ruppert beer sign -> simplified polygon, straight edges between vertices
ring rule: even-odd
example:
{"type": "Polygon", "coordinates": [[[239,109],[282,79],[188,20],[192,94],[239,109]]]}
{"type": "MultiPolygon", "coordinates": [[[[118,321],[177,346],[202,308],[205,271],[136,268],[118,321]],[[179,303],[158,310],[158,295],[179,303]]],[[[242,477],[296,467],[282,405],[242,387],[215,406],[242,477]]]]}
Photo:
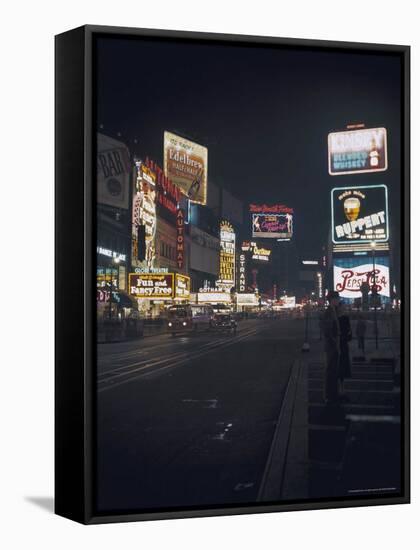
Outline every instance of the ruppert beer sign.
{"type": "Polygon", "coordinates": [[[206,204],[207,194],[207,164],[208,152],[207,148],[191,141],[166,131],[164,133],[164,173],[181,191],[185,195],[193,202],[204,205],[206,204]]]}
{"type": "Polygon", "coordinates": [[[331,176],[370,172],[378,172],[387,170],[388,165],[387,158],[387,133],[385,128],[372,128],[370,129],[359,129],[348,131],[335,132],[328,135],[328,151],[329,173],[331,176]]]}
{"type": "Polygon", "coordinates": [[[346,244],[378,242],[387,242],[389,238],[388,209],[388,199],[387,188],[384,184],[374,186],[344,187],[332,189],[331,194],[332,224],[332,239],[334,244],[346,244]]]}

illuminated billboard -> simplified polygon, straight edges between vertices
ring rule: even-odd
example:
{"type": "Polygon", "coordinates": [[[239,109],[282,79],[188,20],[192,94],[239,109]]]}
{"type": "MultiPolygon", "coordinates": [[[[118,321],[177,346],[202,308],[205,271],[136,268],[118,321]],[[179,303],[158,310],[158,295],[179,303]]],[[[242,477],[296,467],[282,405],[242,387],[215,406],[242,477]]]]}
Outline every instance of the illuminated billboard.
{"type": "Polygon", "coordinates": [[[220,225],[220,255],[219,280],[217,281],[217,285],[222,288],[229,290],[235,283],[235,248],[236,236],[232,225],[226,221],[222,221],[220,225]]]}
{"type": "Polygon", "coordinates": [[[174,279],[174,274],[172,273],[157,274],[137,273],[129,273],[129,293],[137,298],[154,299],[170,299],[173,297],[174,279]]]}
{"type": "Polygon", "coordinates": [[[196,295],[196,299],[198,303],[216,303],[231,302],[231,296],[229,292],[224,292],[218,288],[200,288],[198,293],[196,295]]]}
{"type": "Polygon", "coordinates": [[[250,211],[252,218],[252,238],[274,238],[287,241],[292,239],[293,234],[293,209],[281,204],[269,205],[264,204],[262,205],[250,204],[250,211]]]}
{"type": "Polygon", "coordinates": [[[205,205],[207,200],[207,190],[208,152],[207,148],[170,132],[164,131],[164,173],[181,191],[186,196],[193,202],[200,204],[205,205]]]}
{"type": "Polygon", "coordinates": [[[372,128],[370,129],[359,129],[330,133],[328,136],[328,152],[329,174],[333,176],[360,173],[386,171],[388,166],[387,155],[387,133],[385,128],[372,128]]]}
{"type": "Polygon", "coordinates": [[[123,209],[128,209],[129,205],[129,187],[131,168],[129,151],[126,145],[121,142],[100,133],[97,133],[97,203],[104,204],[113,207],[123,209]]]}
{"type": "Polygon", "coordinates": [[[386,185],[377,185],[373,186],[344,187],[331,189],[332,242],[336,244],[345,244],[364,243],[368,244],[373,241],[380,243],[389,241],[388,206],[388,194],[386,185]]]}
{"type": "Polygon", "coordinates": [[[175,287],[174,292],[175,296],[173,297],[180,299],[189,299],[190,295],[190,277],[181,274],[175,273],[175,287]]]}
{"type": "Polygon", "coordinates": [[[137,177],[135,183],[135,192],[133,197],[132,212],[132,265],[135,267],[153,267],[156,256],[155,243],[157,215],[156,214],[156,173],[143,163],[138,162],[136,165],[137,169],[137,177]]]}
{"type": "Polygon", "coordinates": [[[363,283],[368,283],[371,292],[374,285],[378,294],[386,297],[390,297],[390,286],[389,259],[385,256],[380,256],[375,259],[375,265],[373,265],[373,257],[360,257],[338,258],[334,259],[334,290],[340,293],[340,297],[353,299],[362,297],[361,287],[363,283]]]}
{"type": "Polygon", "coordinates": [[[271,254],[271,250],[261,247],[259,247],[255,242],[252,250],[252,254],[251,259],[255,261],[268,262],[270,259],[271,254]]]}

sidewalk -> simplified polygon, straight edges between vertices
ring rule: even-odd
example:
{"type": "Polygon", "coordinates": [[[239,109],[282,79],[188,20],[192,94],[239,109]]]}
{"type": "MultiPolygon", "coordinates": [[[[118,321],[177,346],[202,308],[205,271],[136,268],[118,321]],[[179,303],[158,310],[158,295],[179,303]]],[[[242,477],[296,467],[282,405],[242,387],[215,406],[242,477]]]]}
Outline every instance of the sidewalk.
{"type": "Polygon", "coordinates": [[[325,362],[324,342],[319,339],[319,332],[314,322],[309,334],[310,351],[302,354],[290,427],[289,441],[285,461],[285,471],[280,492],[280,499],[312,498],[353,496],[398,491],[400,482],[400,402],[399,379],[399,339],[384,331],[384,325],[379,333],[385,337],[378,339],[378,351],[370,332],[366,344],[366,351],[363,359],[354,339],[350,344],[350,352],[352,359],[352,376],[344,381],[345,404],[325,406],[324,399],[325,362]]]}
{"type": "Polygon", "coordinates": [[[399,379],[396,372],[399,365],[399,342],[386,333],[384,323],[377,331],[385,337],[378,339],[378,350],[369,331],[363,358],[355,340],[350,341],[350,354],[352,358],[351,378],[346,379],[344,383],[345,404],[333,407],[324,405],[323,398],[325,374],[325,363],[322,341],[315,342],[307,360],[308,384],[308,439],[310,479],[309,494],[315,497],[326,496],[342,496],[364,494],[368,489],[370,494],[381,488],[391,492],[399,488],[399,469],[400,407],[399,379]]]}

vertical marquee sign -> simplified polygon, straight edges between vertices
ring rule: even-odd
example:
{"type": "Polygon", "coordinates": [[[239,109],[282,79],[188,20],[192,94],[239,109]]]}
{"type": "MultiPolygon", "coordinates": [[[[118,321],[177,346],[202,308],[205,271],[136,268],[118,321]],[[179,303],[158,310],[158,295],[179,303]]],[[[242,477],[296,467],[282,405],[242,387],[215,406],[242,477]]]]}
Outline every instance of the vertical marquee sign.
{"type": "Polygon", "coordinates": [[[185,247],[185,237],[184,212],[180,207],[177,212],[176,225],[177,236],[176,249],[176,256],[177,268],[182,269],[184,265],[185,247]]]}
{"type": "Polygon", "coordinates": [[[238,292],[241,293],[245,293],[247,288],[246,279],[247,279],[246,268],[246,253],[245,251],[241,251],[239,255],[238,264],[238,292]]]}
{"type": "Polygon", "coordinates": [[[156,255],[155,246],[156,225],[157,221],[156,210],[156,173],[144,164],[140,162],[136,164],[137,170],[137,176],[135,184],[135,191],[133,199],[132,212],[132,260],[131,262],[134,267],[141,267],[145,265],[148,267],[153,267],[156,255]]]}
{"type": "Polygon", "coordinates": [[[235,284],[235,248],[236,236],[232,225],[227,221],[222,221],[220,225],[220,262],[218,286],[230,290],[235,284]]]}

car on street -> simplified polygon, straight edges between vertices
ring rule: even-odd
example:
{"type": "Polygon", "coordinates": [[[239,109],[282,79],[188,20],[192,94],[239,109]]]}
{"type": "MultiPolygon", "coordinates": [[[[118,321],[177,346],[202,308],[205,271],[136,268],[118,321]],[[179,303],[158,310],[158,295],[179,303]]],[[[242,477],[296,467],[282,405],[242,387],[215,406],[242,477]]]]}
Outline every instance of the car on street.
{"type": "Polygon", "coordinates": [[[232,335],[236,335],[237,329],[237,323],[233,316],[231,312],[223,312],[215,314],[213,321],[213,327],[215,331],[219,332],[228,333],[232,335]]]}

